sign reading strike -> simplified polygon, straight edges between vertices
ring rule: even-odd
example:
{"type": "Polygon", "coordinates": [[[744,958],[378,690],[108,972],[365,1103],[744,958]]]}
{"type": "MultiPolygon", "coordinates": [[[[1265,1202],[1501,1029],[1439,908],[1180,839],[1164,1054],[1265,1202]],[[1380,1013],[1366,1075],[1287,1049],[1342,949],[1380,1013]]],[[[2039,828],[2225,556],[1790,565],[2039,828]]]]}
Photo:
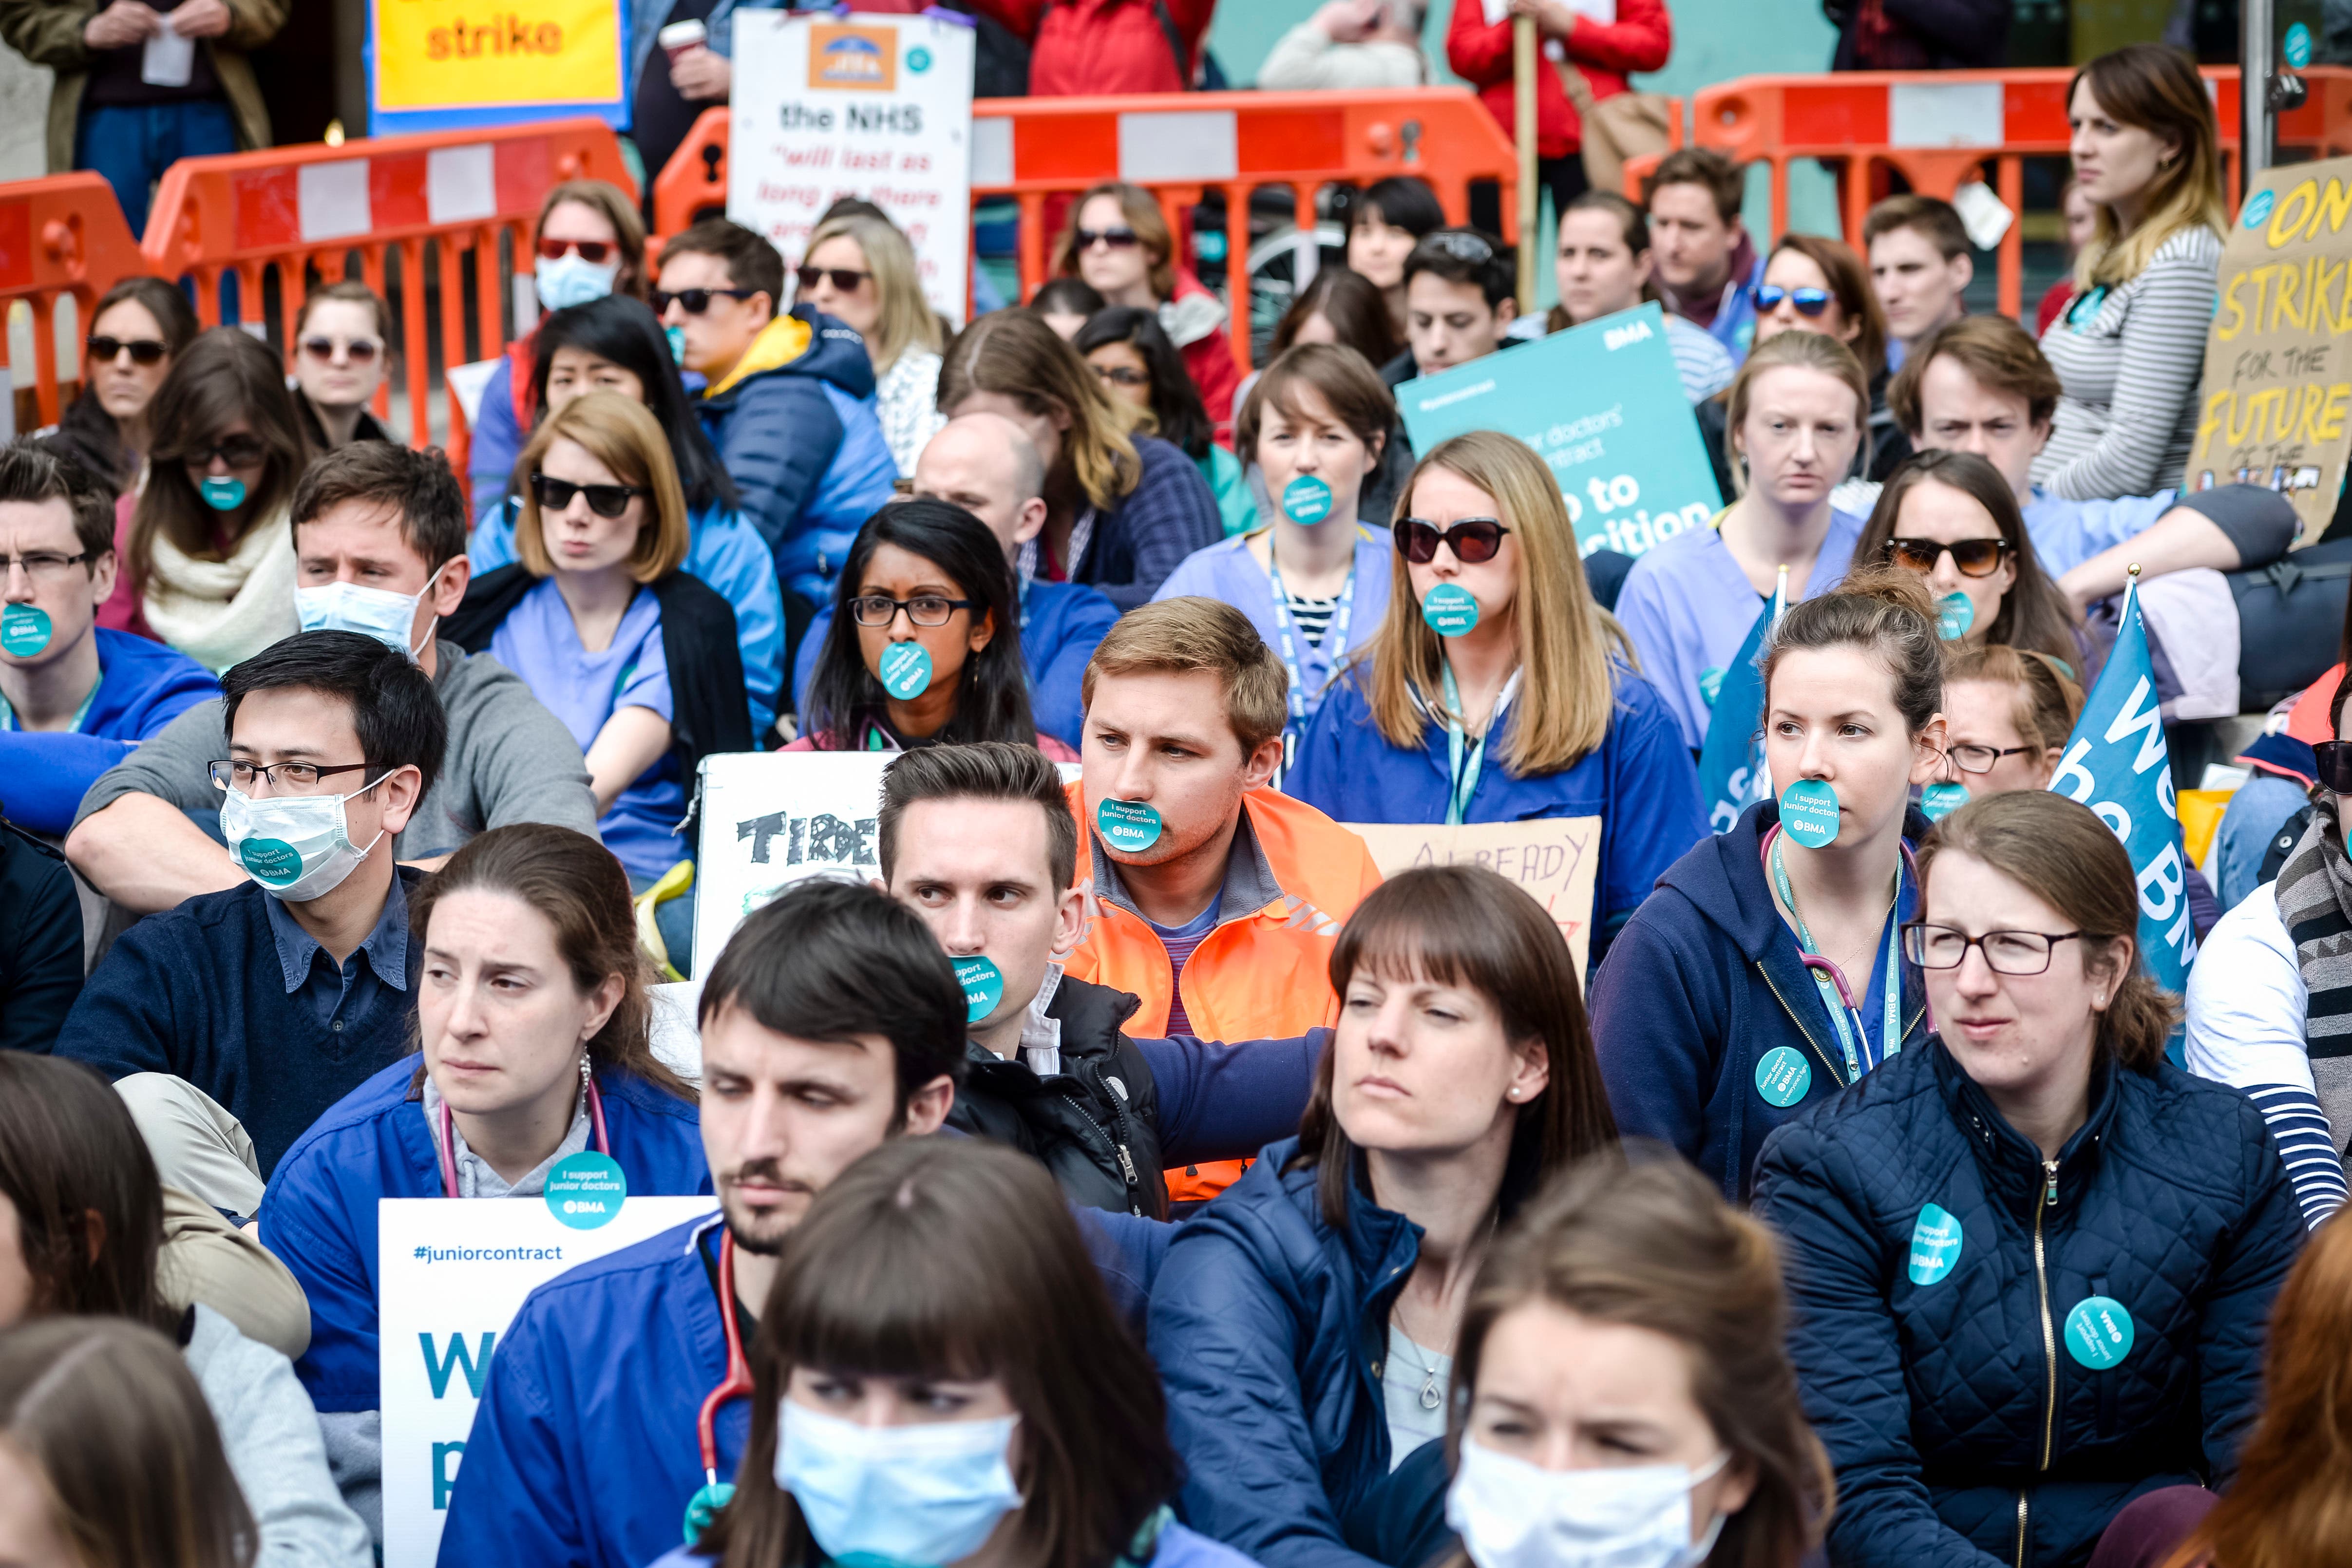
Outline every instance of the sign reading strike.
{"type": "Polygon", "coordinates": [[[380,1354],[384,1568],[430,1568],[436,1561],[449,1500],[498,1343],[531,1291],[572,1269],[709,1212],[715,1201],[708,1197],[625,1198],[592,1225],[581,1217],[582,1197],[562,1198],[551,1184],[547,1199],[379,1199],[380,1354]]]}
{"type": "Polygon", "coordinates": [[[968,286],[973,36],[971,26],[941,12],[908,16],[740,10],[735,14],[728,216],[765,235],[793,265],[803,260],[809,234],[824,210],[842,196],[859,197],[878,205],[906,232],[913,246],[927,302],[953,321],[964,318],[968,286]]]}
{"type": "Polygon", "coordinates": [[[628,125],[620,0],[371,0],[366,44],[372,131],[377,135],[538,120],[567,115],[595,114],[619,128],[628,125]]]}
{"type": "Polygon", "coordinates": [[[1686,529],[1706,527],[1722,503],[1667,343],[1662,309],[1653,302],[1400,385],[1397,398],[1415,451],[1425,454],[1445,438],[1474,430],[1494,430],[1519,438],[1546,460],[1559,483],[1583,555],[1603,548],[1635,556],[1686,529]]]}
{"type": "Polygon", "coordinates": [[[2352,442],[2347,417],[2352,415],[2352,158],[2273,168],[2258,177],[2224,246],[2217,307],[2209,334],[2197,433],[2184,483],[2189,492],[2232,483],[2254,483],[2285,494],[2302,519],[2301,545],[2316,540],[2333,516],[2352,442]]]}
{"type": "Polygon", "coordinates": [[[1421,824],[1345,824],[1365,841],[1384,878],[1421,866],[1465,862],[1479,864],[1517,883],[1552,915],[1570,952],[1580,981],[1585,974],[1602,826],[1601,818],[1587,816],[1450,826],[1421,824]]]}

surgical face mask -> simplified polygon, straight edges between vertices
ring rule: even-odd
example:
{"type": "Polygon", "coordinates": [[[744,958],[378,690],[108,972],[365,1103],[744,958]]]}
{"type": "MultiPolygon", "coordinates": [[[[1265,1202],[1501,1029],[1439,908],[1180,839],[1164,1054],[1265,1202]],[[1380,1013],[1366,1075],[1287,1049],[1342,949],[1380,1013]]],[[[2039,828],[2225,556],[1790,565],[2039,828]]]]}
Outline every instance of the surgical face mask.
{"type": "Polygon", "coordinates": [[[1461,1446],[1460,1467],[1447,1498],[1446,1517],[1476,1568],[1692,1568],[1706,1559],[1722,1530],[1724,1516],[1717,1515],[1700,1542],[1690,1540],[1691,1490],[1727,1464],[1727,1451],[1696,1472],[1678,1464],[1552,1471],[1495,1451],[1465,1436],[1461,1446]]]}
{"type": "Polygon", "coordinates": [[[383,837],[382,831],[363,848],[352,845],[343,803],[383,781],[382,778],[347,795],[272,796],[256,800],[236,789],[228,789],[220,811],[220,825],[228,849],[239,863],[271,895],[289,902],[305,902],[324,895],[344,881],[383,837]]]}
{"type": "Polygon", "coordinates": [[[818,1545],[835,1562],[852,1558],[927,1568],[956,1563],[980,1550],[1006,1514],[1022,1504],[1006,1457],[1017,1417],[880,1427],[844,1421],[785,1398],[782,1403],[774,1478],[779,1487],[792,1492],[818,1545]]]}
{"type": "Polygon", "coordinates": [[[405,595],[343,581],[316,587],[298,588],[293,598],[301,631],[335,630],[356,632],[404,651],[414,660],[425,643],[409,644],[417,603],[432,590],[444,564],[418,592],[405,595]]]}
{"type": "Polygon", "coordinates": [[[542,305],[549,310],[566,308],[608,297],[612,293],[619,268],[618,261],[601,266],[592,265],[574,250],[554,260],[539,259],[534,266],[534,288],[542,305]]]}

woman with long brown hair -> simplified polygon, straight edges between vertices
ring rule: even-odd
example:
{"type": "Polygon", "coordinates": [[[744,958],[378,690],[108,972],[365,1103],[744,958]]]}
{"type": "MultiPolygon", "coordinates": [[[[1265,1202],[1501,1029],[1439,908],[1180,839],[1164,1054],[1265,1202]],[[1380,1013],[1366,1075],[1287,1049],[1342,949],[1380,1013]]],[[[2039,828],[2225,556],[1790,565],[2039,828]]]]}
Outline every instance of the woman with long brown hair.
{"type": "Polygon", "coordinates": [[[1055,243],[1052,269],[1056,277],[1078,277],[1099,292],[1108,304],[1153,310],[1180,353],[1213,423],[1222,431],[1229,425],[1240,377],[1226,335],[1226,309],[1181,261],[1169,221],[1150,191],[1130,183],[1111,181],[1088,189],[1069,207],[1067,224],[1055,243]]]}
{"type": "Polygon", "coordinates": [[[202,329],[193,308],[177,287],[162,278],[142,276],[122,279],[101,296],[89,319],[81,393],[62,416],[54,440],[68,446],[84,465],[120,493],[135,482],[153,434],[146,414],[175,358],[202,329]]]}
{"type": "Polygon", "coordinates": [[[1550,1176],[1580,1158],[1614,1148],[1616,1131],[1594,1058],[1575,968],[1554,917],[1517,884],[1486,869],[1459,865],[1409,870],[1368,895],[1339,935],[1328,972],[1342,1008],[1297,1139],[1271,1145],[1241,1179],[1178,1229],[1153,1287],[1149,1341],[1169,1390],[1170,1429],[1186,1463],[1185,1515],[1195,1526],[1269,1564],[1350,1563],[1343,1524],[1411,1451],[1444,1436],[1444,1390],[1471,1286],[1498,1226],[1507,1226],[1550,1176]]]}

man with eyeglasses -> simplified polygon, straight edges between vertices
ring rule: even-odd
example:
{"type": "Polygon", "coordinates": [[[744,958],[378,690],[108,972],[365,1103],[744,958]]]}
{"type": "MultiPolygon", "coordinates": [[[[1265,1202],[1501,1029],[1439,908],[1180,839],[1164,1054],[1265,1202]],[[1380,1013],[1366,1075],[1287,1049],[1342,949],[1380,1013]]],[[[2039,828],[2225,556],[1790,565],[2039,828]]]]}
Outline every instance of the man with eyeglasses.
{"type": "Polygon", "coordinates": [[[320,630],[284,639],[225,674],[207,774],[220,823],[244,879],[131,926],[95,968],[58,1037],[55,1053],[86,1061],[118,1083],[154,1155],[163,1181],[240,1218],[254,1214],[276,1161],[322,1112],[407,1050],[421,945],[409,942],[407,903],[425,873],[395,863],[394,844],[439,776],[449,731],[431,678],[402,651],[354,632],[320,630]]]}
{"type": "Polygon", "coordinates": [[[779,315],[784,287],[783,259],[765,237],[726,219],[697,224],[666,244],[652,305],[680,348],[680,363],[708,383],[696,409],[740,493],[742,513],[766,539],[785,588],[803,602],[787,601],[786,646],[794,648],[814,606],[831,601],[835,580],[865,518],[890,498],[898,475],[874,405],[875,378],[864,340],[854,329],[804,303],[779,315]]]}

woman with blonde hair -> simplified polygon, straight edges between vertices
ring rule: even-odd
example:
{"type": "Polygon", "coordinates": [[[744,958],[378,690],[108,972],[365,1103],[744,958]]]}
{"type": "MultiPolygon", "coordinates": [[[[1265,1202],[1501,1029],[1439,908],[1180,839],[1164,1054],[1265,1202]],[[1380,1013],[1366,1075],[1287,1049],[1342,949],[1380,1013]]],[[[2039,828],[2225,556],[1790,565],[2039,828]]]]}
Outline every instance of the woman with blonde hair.
{"type": "Polygon", "coordinates": [[[1042,319],[1029,312],[1006,310],[982,317],[960,332],[948,349],[940,373],[938,405],[950,419],[976,412],[1002,414],[1031,438],[1044,468],[1047,517],[1039,538],[1020,547],[1021,579],[1086,582],[1124,610],[1147,602],[1179,561],[1223,537],[1222,518],[1206,480],[1181,449],[1156,437],[1132,434],[1133,411],[1109,399],[1093,368],[1042,319]]]}
{"type": "MultiPolygon", "coordinates": [[[[516,532],[517,561],[475,579],[444,634],[470,653],[491,652],[571,728],[583,753],[601,816],[599,833],[642,894],[692,852],[677,830],[686,812],[687,789],[705,754],[751,749],[745,685],[733,612],[724,598],[681,568],[691,544],[685,497],[660,423],[635,397],[599,391],[570,401],[543,420],[518,463],[524,502],[516,532]]],[[[662,903],[663,937],[675,964],[688,948],[688,898],[662,903]]]]}
{"type": "Polygon", "coordinates": [[[940,318],[924,298],[915,256],[906,235],[886,219],[854,211],[827,218],[814,230],[796,272],[796,298],[838,319],[862,334],[875,371],[877,411],[899,475],[911,476],[923,445],[946,421],[937,406],[937,391],[944,337],[940,318]]]}
{"type": "Polygon", "coordinates": [[[1055,243],[1052,270],[1056,277],[1078,277],[1100,292],[1107,303],[1156,310],[1171,340],[1175,343],[1213,422],[1222,432],[1229,426],[1240,378],[1227,339],[1225,308],[1181,260],[1169,220],[1150,191],[1120,181],[1090,187],[1071,207],[1068,224],[1055,243]]]}
{"type": "Polygon", "coordinates": [[[1549,468],[1522,443],[1493,432],[1475,432],[1444,442],[1416,465],[1394,528],[1388,613],[1309,723],[1285,789],[1341,821],[1432,822],[1514,821],[1537,817],[1600,817],[1604,823],[1594,895],[1591,919],[1591,963],[1667,866],[1706,834],[1695,769],[1659,694],[1634,670],[1622,630],[1590,597],[1565,506],[1549,468]]]}
{"type": "Polygon", "coordinates": [[[2091,499],[2144,495],[2179,478],[2193,442],[2198,392],[2228,215],[2222,190],[2214,110],[2193,62],[2167,46],[2137,43],[2095,59],[2074,75],[2067,97],[2074,180],[2095,208],[2095,231],[2075,261],[2076,297],[2040,341],[2063,386],[2050,438],[2032,465],[2033,482],[2062,498],[2091,499]]]}

